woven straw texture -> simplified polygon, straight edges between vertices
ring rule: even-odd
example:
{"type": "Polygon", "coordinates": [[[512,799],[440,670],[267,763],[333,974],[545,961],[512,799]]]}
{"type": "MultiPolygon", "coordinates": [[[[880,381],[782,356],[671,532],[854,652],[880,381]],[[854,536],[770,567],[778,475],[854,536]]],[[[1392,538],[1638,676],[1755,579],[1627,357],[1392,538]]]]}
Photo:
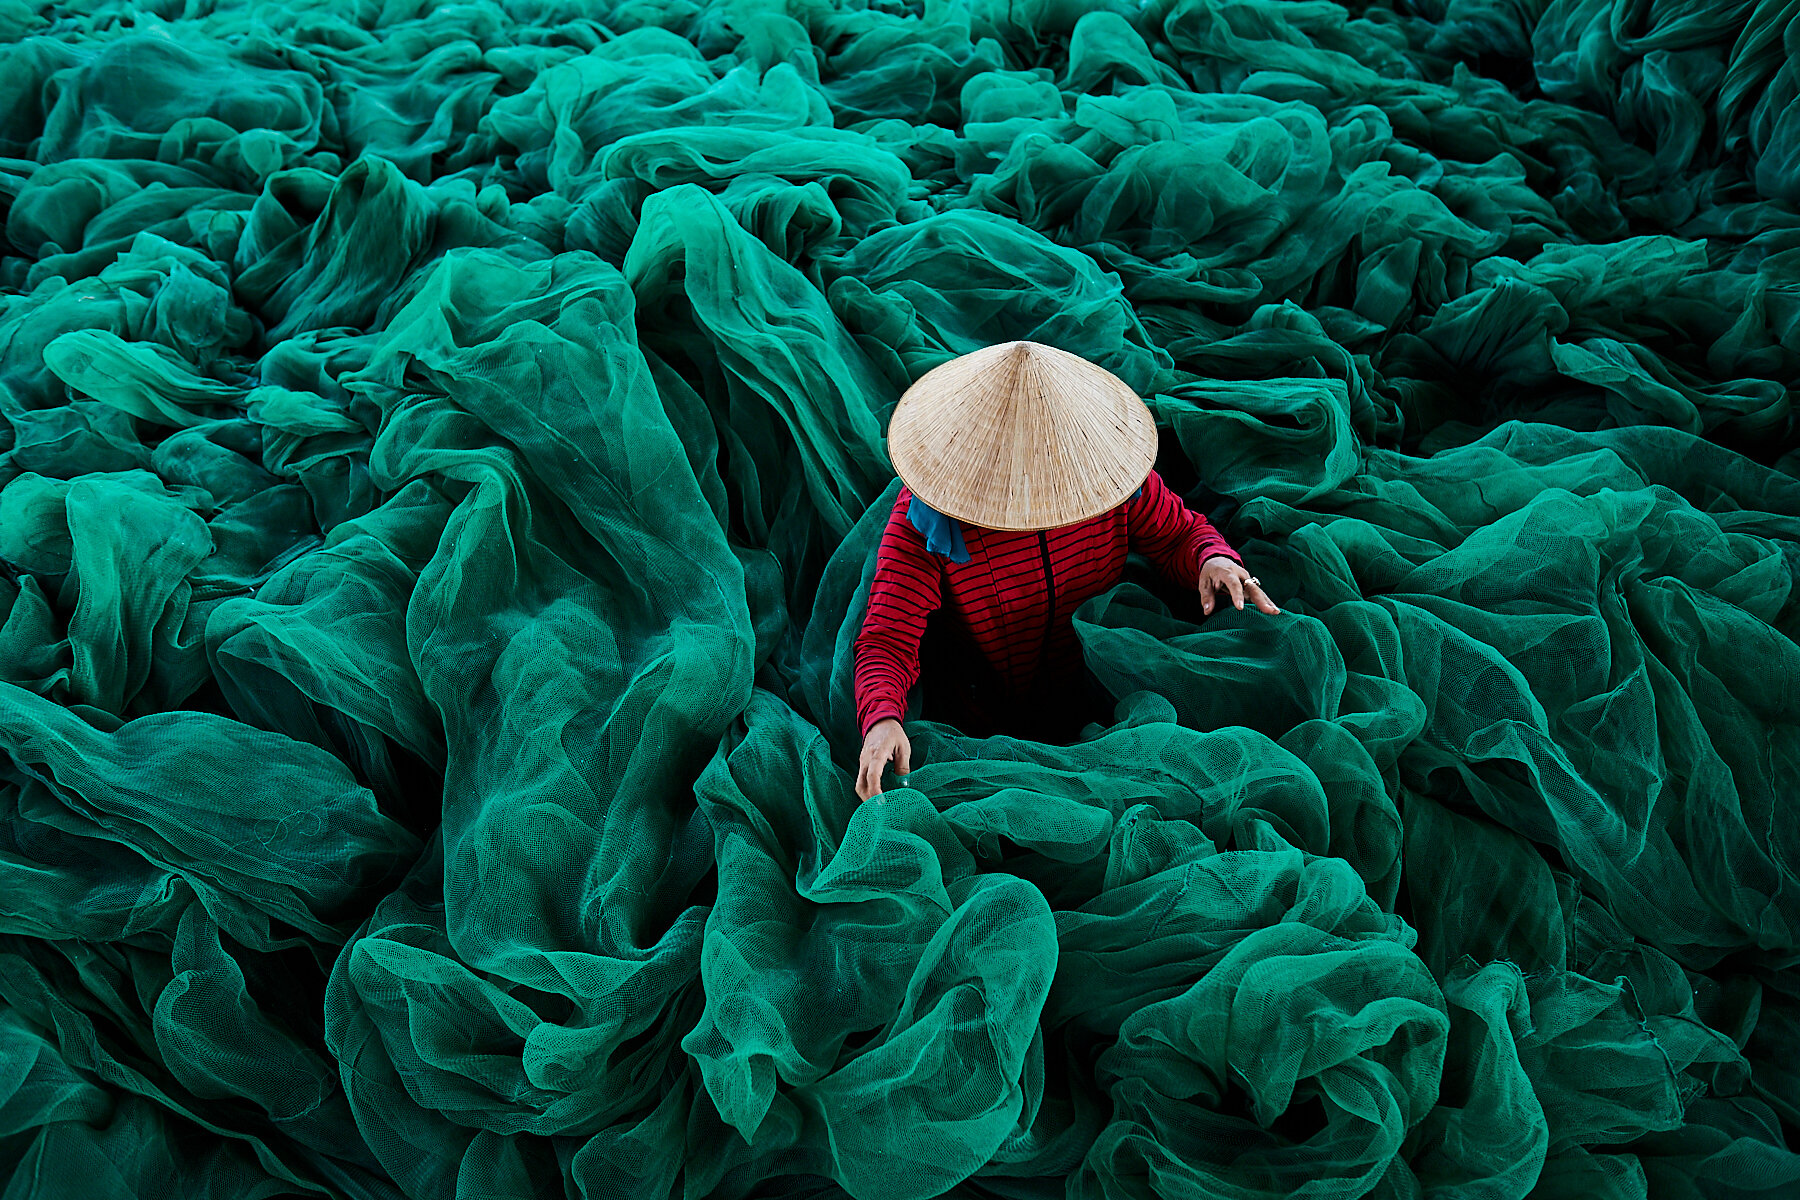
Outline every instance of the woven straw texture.
{"type": "Polygon", "coordinates": [[[889,427],[889,453],[897,474],[918,495],[937,510],[981,527],[1004,530],[1035,530],[1072,524],[1115,507],[1140,486],[1154,463],[1157,441],[1152,414],[1134,390],[1111,372],[1079,356],[1043,343],[1019,340],[992,345],[945,362],[920,377],[899,400],[889,427]]]}

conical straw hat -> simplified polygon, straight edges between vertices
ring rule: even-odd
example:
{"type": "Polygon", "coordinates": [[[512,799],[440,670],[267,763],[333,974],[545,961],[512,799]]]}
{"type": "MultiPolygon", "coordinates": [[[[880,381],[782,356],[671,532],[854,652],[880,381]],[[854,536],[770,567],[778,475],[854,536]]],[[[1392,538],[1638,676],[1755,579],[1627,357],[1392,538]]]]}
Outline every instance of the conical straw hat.
{"type": "Polygon", "coordinates": [[[933,368],[913,383],[900,398],[890,420],[887,449],[896,472],[913,493],[934,509],[979,527],[1000,530],[1039,530],[1076,523],[1118,506],[1144,482],[1154,463],[1158,441],[1151,412],[1134,390],[1109,371],[1074,354],[1034,341],[1008,341],[965,354],[933,368]]]}

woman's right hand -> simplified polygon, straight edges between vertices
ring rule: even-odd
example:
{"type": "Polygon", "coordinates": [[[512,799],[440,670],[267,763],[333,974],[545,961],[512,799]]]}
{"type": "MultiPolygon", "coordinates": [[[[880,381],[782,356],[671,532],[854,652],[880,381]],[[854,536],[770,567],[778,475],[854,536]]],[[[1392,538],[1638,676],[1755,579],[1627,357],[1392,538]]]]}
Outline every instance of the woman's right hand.
{"type": "Polygon", "coordinates": [[[865,801],[880,793],[883,772],[888,763],[892,761],[898,778],[903,778],[910,772],[910,742],[897,719],[886,718],[871,726],[866,735],[861,755],[856,787],[858,796],[865,801]]]}

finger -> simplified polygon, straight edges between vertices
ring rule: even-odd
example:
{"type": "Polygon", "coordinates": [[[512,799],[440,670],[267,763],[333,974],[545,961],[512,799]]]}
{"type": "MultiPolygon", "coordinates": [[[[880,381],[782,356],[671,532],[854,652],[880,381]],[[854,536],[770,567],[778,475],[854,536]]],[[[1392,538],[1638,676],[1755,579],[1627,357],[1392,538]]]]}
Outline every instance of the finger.
{"type": "Polygon", "coordinates": [[[876,791],[877,780],[871,776],[874,765],[874,756],[866,751],[860,763],[857,785],[857,791],[860,798],[867,799],[876,791]]]}
{"type": "Polygon", "coordinates": [[[1201,597],[1203,613],[1210,614],[1213,604],[1213,591],[1215,580],[1211,575],[1202,575],[1199,587],[1201,597]]]}
{"type": "Polygon", "coordinates": [[[1244,582],[1240,577],[1233,575],[1226,580],[1226,584],[1236,608],[1242,610],[1244,602],[1244,582]]]}
{"type": "Polygon", "coordinates": [[[895,761],[896,772],[899,777],[903,777],[910,773],[910,741],[902,734],[898,743],[895,761]]]}
{"type": "Polygon", "coordinates": [[[1248,584],[1248,589],[1257,608],[1265,613],[1272,614],[1281,611],[1257,584],[1248,584]]]}

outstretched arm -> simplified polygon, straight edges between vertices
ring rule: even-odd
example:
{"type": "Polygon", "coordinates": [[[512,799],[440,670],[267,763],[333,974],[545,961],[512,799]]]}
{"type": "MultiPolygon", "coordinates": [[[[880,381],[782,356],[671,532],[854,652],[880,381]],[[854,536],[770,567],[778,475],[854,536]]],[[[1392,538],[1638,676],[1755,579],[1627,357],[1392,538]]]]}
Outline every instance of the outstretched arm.
{"type": "Polygon", "coordinates": [[[1216,599],[1221,602],[1228,597],[1240,610],[1247,599],[1261,611],[1272,614],[1280,611],[1244,566],[1241,559],[1204,515],[1192,511],[1169,489],[1156,472],[1151,471],[1139,495],[1129,502],[1127,517],[1131,549],[1144,554],[1170,579],[1200,594],[1203,611],[1210,614],[1216,599]]]}
{"type": "Polygon", "coordinates": [[[1131,550],[1143,554],[1166,576],[1190,591],[1198,588],[1202,561],[1219,554],[1241,565],[1241,559],[1204,515],[1190,510],[1152,469],[1138,495],[1127,503],[1127,520],[1131,550]]]}
{"type": "Polygon", "coordinates": [[[928,616],[942,605],[940,560],[927,549],[924,538],[906,516],[912,493],[903,486],[883,533],[864,620],[855,643],[855,691],[859,731],[866,736],[871,726],[884,719],[900,719],[905,712],[907,693],[920,677],[919,647],[928,616]]]}

